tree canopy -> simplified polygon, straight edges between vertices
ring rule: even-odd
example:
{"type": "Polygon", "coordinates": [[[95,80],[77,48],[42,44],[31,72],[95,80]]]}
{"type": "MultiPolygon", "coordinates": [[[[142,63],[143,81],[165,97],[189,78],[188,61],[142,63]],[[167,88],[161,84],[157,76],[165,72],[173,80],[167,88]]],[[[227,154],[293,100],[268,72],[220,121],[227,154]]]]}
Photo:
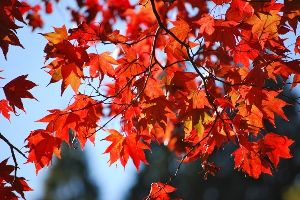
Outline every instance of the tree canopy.
{"type": "MultiPolygon", "coordinates": [[[[110,155],[109,165],[119,161],[124,168],[130,158],[138,171],[142,163],[152,165],[146,160],[145,151],[151,151],[151,144],[156,143],[164,145],[179,158],[178,166],[167,180],[159,180],[151,184],[147,199],[170,199],[169,194],[177,190],[171,185],[184,163],[197,160],[201,168],[201,173],[205,179],[221,170],[210,158],[213,154],[229,144],[236,146],[231,153],[235,168],[255,179],[264,174],[273,175],[281,160],[291,158],[290,146],[295,142],[288,137],[288,132],[271,132],[266,129],[267,124],[276,127],[276,117],[289,121],[284,111],[285,106],[299,104],[298,99],[283,93],[284,88],[294,89],[300,81],[300,41],[298,24],[300,20],[300,2],[296,0],[144,0],[137,1],[121,0],[76,0],[76,6],[71,5],[62,10],[70,15],[74,27],[58,26],[53,25],[53,32],[43,33],[32,37],[43,37],[47,43],[44,48],[45,64],[39,73],[49,73],[48,84],[61,84],[61,95],[63,99],[66,88],[71,88],[74,95],[64,109],[52,108],[47,115],[36,122],[45,124],[44,128],[31,131],[25,141],[26,152],[9,141],[5,135],[5,130],[1,130],[0,138],[10,150],[13,164],[8,164],[8,158],[0,162],[0,193],[7,199],[25,198],[24,192],[31,190],[25,178],[16,172],[19,166],[16,154],[26,157],[28,163],[33,163],[37,173],[43,168],[50,165],[53,156],[61,158],[61,145],[65,142],[71,146],[73,141],[78,140],[80,146],[83,150],[87,142],[94,142],[97,134],[101,131],[108,133],[106,137],[98,136],[111,143],[104,152],[110,155]],[[111,121],[119,121],[120,129],[110,126],[111,121]],[[68,136],[71,129],[74,133],[73,139],[68,136]],[[107,46],[114,50],[108,52],[107,46]]],[[[3,53],[3,59],[9,59],[10,47],[15,46],[23,47],[16,31],[24,26],[31,26],[33,31],[42,28],[45,22],[43,16],[51,14],[60,0],[43,0],[36,4],[32,1],[10,0],[0,0],[0,47],[3,53]]],[[[31,89],[40,86],[28,79],[28,75],[22,75],[10,80],[2,80],[3,98],[0,102],[0,111],[8,124],[12,114],[20,110],[25,111],[24,98],[36,99],[31,89]]],[[[36,102],[44,105],[48,102],[36,102]]]]}

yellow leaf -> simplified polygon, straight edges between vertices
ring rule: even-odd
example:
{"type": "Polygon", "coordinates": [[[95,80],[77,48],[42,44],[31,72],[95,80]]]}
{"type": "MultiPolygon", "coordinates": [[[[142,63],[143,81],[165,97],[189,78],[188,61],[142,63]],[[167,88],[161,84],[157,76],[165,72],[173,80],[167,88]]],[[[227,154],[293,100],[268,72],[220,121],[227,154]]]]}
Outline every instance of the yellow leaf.
{"type": "Polygon", "coordinates": [[[197,133],[200,137],[203,135],[205,128],[204,129],[204,124],[206,124],[212,120],[212,117],[207,113],[205,112],[199,116],[199,119],[197,123],[195,124],[193,124],[193,116],[188,117],[187,120],[184,121],[184,131],[187,135],[188,134],[193,130],[194,127],[196,129],[197,133]]]}
{"type": "Polygon", "coordinates": [[[199,136],[201,137],[203,135],[204,131],[204,127],[202,118],[200,115],[199,122],[195,125],[195,129],[196,129],[199,136]]]}
{"type": "Polygon", "coordinates": [[[65,26],[64,24],[61,28],[55,28],[54,26],[54,30],[55,32],[48,33],[44,34],[42,34],[49,42],[53,44],[57,44],[68,38],[68,34],[65,26]]]}
{"type": "Polygon", "coordinates": [[[192,117],[189,117],[188,119],[184,121],[184,131],[187,135],[188,134],[192,131],[192,126],[193,128],[192,123],[192,117]]]}
{"type": "Polygon", "coordinates": [[[269,39],[276,38],[278,37],[278,27],[280,23],[281,18],[282,17],[278,15],[278,11],[274,10],[273,10],[268,13],[269,14],[260,13],[254,14],[252,17],[247,20],[247,23],[253,25],[252,30],[252,32],[257,38],[259,40],[265,41],[269,39]]]}

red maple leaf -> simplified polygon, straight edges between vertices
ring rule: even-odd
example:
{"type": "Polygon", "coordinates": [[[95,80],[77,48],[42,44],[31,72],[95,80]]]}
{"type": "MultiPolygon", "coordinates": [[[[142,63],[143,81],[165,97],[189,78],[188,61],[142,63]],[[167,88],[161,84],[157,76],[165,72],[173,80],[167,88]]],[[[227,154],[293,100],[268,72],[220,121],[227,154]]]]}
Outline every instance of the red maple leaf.
{"type": "Polygon", "coordinates": [[[28,75],[23,75],[14,79],[5,85],[3,88],[7,101],[8,99],[9,104],[12,108],[15,113],[16,111],[15,107],[16,107],[24,111],[25,111],[24,106],[23,108],[22,98],[25,98],[36,99],[28,90],[32,89],[33,87],[37,86],[36,84],[31,81],[27,80],[26,79],[28,75]]]}
{"type": "Polygon", "coordinates": [[[0,2],[0,22],[1,26],[0,35],[0,47],[6,59],[9,48],[9,45],[19,46],[23,48],[23,47],[18,38],[16,34],[16,30],[21,27],[15,24],[16,19],[17,20],[24,23],[25,24],[21,13],[19,9],[23,6],[22,5],[19,1],[15,0],[5,0],[1,1],[0,2]]]}
{"type": "Polygon", "coordinates": [[[5,99],[1,100],[0,101],[0,114],[1,112],[3,116],[9,120],[10,120],[10,112],[11,112],[13,111],[11,107],[10,107],[8,103],[10,103],[5,99]]]}
{"type": "Polygon", "coordinates": [[[22,196],[20,197],[24,199],[25,199],[24,192],[26,191],[30,191],[32,190],[28,185],[26,181],[23,177],[16,177],[10,174],[15,170],[15,167],[11,165],[8,164],[8,159],[4,159],[0,164],[0,170],[1,168],[0,175],[0,189],[1,199],[6,200],[17,200],[20,198],[18,195],[22,196]]]}
{"type": "Polygon", "coordinates": [[[235,168],[239,169],[243,169],[241,170],[246,173],[250,176],[256,179],[262,174],[260,173],[265,173],[270,175],[272,174],[271,169],[270,163],[266,160],[262,159],[259,153],[259,147],[257,143],[246,143],[245,146],[240,146],[240,148],[238,149],[232,154],[234,157],[235,168]]]}
{"type": "Polygon", "coordinates": [[[268,133],[261,139],[256,142],[252,142],[242,141],[243,145],[242,145],[232,154],[234,157],[235,168],[241,169],[250,176],[257,179],[263,173],[272,175],[271,169],[271,165],[274,165],[275,169],[278,166],[280,158],[291,158],[289,146],[293,144],[293,140],[289,139],[285,136],[281,136],[277,134],[273,133],[268,133]]]}
{"type": "Polygon", "coordinates": [[[230,20],[238,22],[243,21],[244,21],[249,18],[254,14],[254,10],[252,6],[249,3],[242,0],[233,0],[230,5],[230,8],[227,10],[226,15],[227,19],[230,20]]]}
{"type": "Polygon", "coordinates": [[[26,138],[27,144],[28,149],[29,147],[29,153],[27,162],[31,162],[35,164],[36,172],[37,173],[39,172],[38,171],[44,167],[49,165],[52,159],[53,153],[58,157],[60,157],[60,148],[62,141],[62,140],[58,138],[53,136],[52,133],[46,130],[38,129],[39,130],[32,131],[28,137],[26,138]]]}
{"type": "Polygon", "coordinates": [[[283,136],[273,133],[267,133],[261,142],[261,146],[263,153],[267,155],[270,160],[274,165],[276,167],[278,166],[280,158],[286,158],[284,159],[290,158],[292,157],[290,153],[290,149],[288,148],[295,142],[285,136],[283,136]]]}

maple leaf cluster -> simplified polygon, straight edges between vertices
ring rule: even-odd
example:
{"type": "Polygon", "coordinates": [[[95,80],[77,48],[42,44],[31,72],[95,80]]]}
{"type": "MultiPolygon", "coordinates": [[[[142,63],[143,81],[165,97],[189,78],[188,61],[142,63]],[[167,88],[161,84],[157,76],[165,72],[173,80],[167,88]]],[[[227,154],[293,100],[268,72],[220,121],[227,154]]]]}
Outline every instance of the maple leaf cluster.
{"type": "Polygon", "coordinates": [[[4,159],[0,164],[1,171],[0,174],[0,188],[1,198],[4,200],[16,200],[20,198],[17,195],[17,194],[21,196],[24,200],[25,198],[24,193],[25,191],[29,191],[33,190],[29,187],[24,178],[14,177],[16,176],[10,174],[15,170],[14,166],[10,165],[7,164],[8,159],[4,159]]]}
{"type": "MultiPolygon", "coordinates": [[[[47,41],[44,51],[46,56],[44,70],[51,76],[49,84],[61,84],[61,96],[70,87],[75,95],[65,109],[51,109],[49,114],[38,121],[46,124],[46,128],[32,131],[25,141],[29,150],[28,161],[34,163],[37,171],[50,164],[53,154],[60,158],[60,148],[62,141],[72,145],[68,134],[71,129],[83,149],[88,140],[94,142],[97,133],[103,130],[108,134],[104,139],[110,143],[105,151],[110,157],[109,161],[110,165],[118,161],[125,167],[130,157],[138,170],[141,163],[148,164],[145,154],[145,150],[150,150],[153,142],[166,145],[172,151],[182,158],[177,169],[185,162],[198,160],[202,167],[204,178],[217,173],[220,168],[211,160],[211,155],[226,145],[234,144],[236,148],[232,153],[235,168],[240,170],[254,178],[258,178],[263,174],[271,175],[278,166],[281,159],[291,158],[290,147],[294,141],[285,136],[289,133],[274,133],[267,130],[264,124],[269,123],[275,127],[277,116],[288,121],[283,109],[289,104],[281,98],[284,85],[295,88],[300,81],[299,38],[296,31],[300,20],[300,4],[297,0],[271,1],[216,0],[207,1],[191,0],[164,1],[158,0],[144,0],[134,3],[128,0],[111,0],[103,2],[96,0],[76,0],[78,8],[68,7],[72,22],[77,24],[76,28],[55,27],[53,32],[42,34],[47,41]],[[119,120],[120,125],[119,131],[108,127],[113,120],[119,120]],[[102,50],[105,45],[113,47],[113,52],[102,50]],[[117,23],[124,23],[122,31],[116,28],[117,23]],[[278,84],[272,88],[269,83],[278,84]]],[[[7,0],[0,4],[0,11],[4,10],[6,25],[0,33],[0,46],[6,57],[9,45],[21,46],[15,33],[17,20],[24,23],[22,15],[26,16],[29,25],[34,29],[42,26],[42,19],[38,13],[41,8],[30,6],[25,2],[7,0]]],[[[16,112],[16,108],[24,110],[21,98],[35,98],[27,91],[36,86],[23,75],[3,86],[6,99],[0,101],[2,115],[9,119],[9,112],[16,112]]],[[[159,182],[152,184],[148,199],[170,199],[169,194],[176,190],[170,185],[159,182]]],[[[42,7],[46,13],[52,14],[52,4],[60,1],[45,0],[42,7]]]]}
{"type": "MultiPolygon", "coordinates": [[[[0,164],[0,191],[1,197],[5,200],[16,200],[21,197],[25,200],[24,192],[33,190],[27,185],[25,178],[17,176],[18,163],[16,159],[15,151],[16,151],[26,158],[26,156],[17,148],[12,144],[10,142],[7,138],[0,133],[0,139],[4,141],[9,146],[15,166],[10,165],[7,163],[8,159],[3,160],[0,164]],[[14,171],[14,175],[10,175],[14,171]]],[[[35,99],[33,95],[27,90],[29,90],[36,86],[36,84],[26,79],[28,75],[24,75],[16,78],[7,83],[3,88],[4,93],[7,99],[0,100],[0,113],[9,121],[11,113],[16,113],[16,107],[24,111],[25,111],[22,100],[22,98],[26,98],[35,99]]]]}
{"type": "Polygon", "coordinates": [[[1,25],[0,40],[0,46],[5,57],[5,59],[9,49],[9,45],[13,45],[23,47],[20,42],[16,34],[15,33],[18,28],[21,28],[15,22],[15,21],[19,21],[25,23],[23,19],[22,15],[19,9],[21,7],[21,3],[18,1],[5,0],[0,2],[0,21],[1,25]]]}

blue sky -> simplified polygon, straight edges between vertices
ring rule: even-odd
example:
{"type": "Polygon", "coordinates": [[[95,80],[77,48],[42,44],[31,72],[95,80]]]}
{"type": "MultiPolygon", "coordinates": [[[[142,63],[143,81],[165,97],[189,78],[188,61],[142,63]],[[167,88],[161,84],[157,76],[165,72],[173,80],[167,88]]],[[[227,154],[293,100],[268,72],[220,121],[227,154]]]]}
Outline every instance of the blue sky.
{"type": "MultiPolygon", "coordinates": [[[[7,82],[20,75],[29,74],[28,79],[40,85],[31,90],[32,94],[38,99],[38,101],[26,99],[23,101],[26,113],[18,109],[18,116],[12,115],[10,122],[0,115],[0,132],[6,136],[10,141],[25,152],[24,141],[32,129],[45,128],[45,124],[34,122],[47,114],[47,110],[57,108],[65,108],[73,94],[69,87],[61,98],[60,93],[60,83],[52,84],[46,87],[51,77],[41,69],[44,65],[44,55],[43,51],[46,41],[40,33],[44,33],[53,31],[52,26],[59,27],[64,24],[70,29],[72,25],[68,20],[69,17],[64,12],[64,7],[65,1],[55,7],[55,12],[50,16],[45,16],[45,27],[41,30],[37,30],[33,32],[26,26],[18,31],[18,36],[25,49],[17,47],[10,47],[7,62],[1,54],[0,59],[0,68],[5,70],[0,75],[6,79],[0,81],[0,86],[4,86],[7,82]]],[[[104,150],[109,144],[101,140],[105,137],[105,132],[99,132],[97,135],[95,146],[90,143],[85,146],[89,162],[91,175],[101,188],[101,199],[108,200],[118,200],[123,198],[130,187],[134,182],[136,175],[136,170],[130,161],[125,170],[121,165],[112,165],[110,168],[107,162],[109,159],[108,155],[103,155],[104,150]]],[[[49,169],[42,169],[36,177],[33,164],[23,164],[27,161],[18,155],[18,161],[21,169],[17,171],[19,176],[24,176],[29,182],[29,184],[35,191],[26,193],[27,200],[35,200],[43,193],[43,180],[45,179],[49,169]]],[[[5,143],[0,142],[0,150],[1,148],[0,161],[10,156],[10,152],[5,143]]],[[[110,127],[118,129],[118,120],[110,124],[110,127]]],[[[0,90],[0,99],[4,99],[4,94],[0,90]]],[[[100,52],[108,49],[98,49],[100,52]]],[[[12,159],[10,161],[12,165],[12,159]]]]}

